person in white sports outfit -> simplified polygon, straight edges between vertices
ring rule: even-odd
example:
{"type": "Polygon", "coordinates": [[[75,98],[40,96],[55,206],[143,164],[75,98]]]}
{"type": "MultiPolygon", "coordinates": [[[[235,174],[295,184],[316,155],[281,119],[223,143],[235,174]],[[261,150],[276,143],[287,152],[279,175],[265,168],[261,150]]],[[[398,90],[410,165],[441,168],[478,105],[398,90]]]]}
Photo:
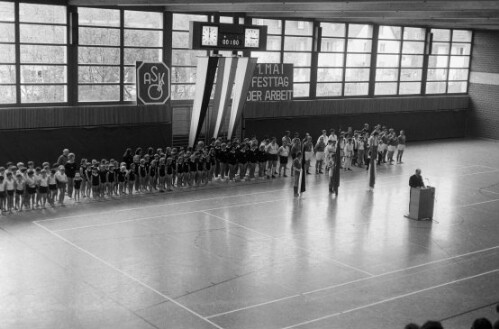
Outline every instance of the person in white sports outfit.
{"type": "Polygon", "coordinates": [[[364,137],[361,135],[357,137],[357,164],[359,167],[363,167],[364,163],[365,150],[364,145],[364,137]]]}
{"type": "Polygon", "coordinates": [[[324,154],[326,146],[325,140],[323,135],[321,135],[318,140],[314,148],[315,155],[316,159],[316,174],[322,174],[322,167],[324,160],[324,154]]]}
{"type": "Polygon", "coordinates": [[[345,171],[347,170],[351,171],[351,166],[353,154],[353,145],[352,140],[353,139],[349,138],[344,147],[344,167],[345,171]]]}
{"type": "Polygon", "coordinates": [[[334,158],[336,150],[336,146],[334,141],[333,140],[329,140],[324,152],[324,155],[326,163],[326,170],[329,174],[331,178],[332,175],[332,169],[334,166],[334,158]]]}
{"type": "Polygon", "coordinates": [[[309,169],[311,165],[311,159],[312,161],[314,147],[312,142],[312,138],[309,134],[304,141],[303,144],[303,150],[305,157],[305,161],[306,174],[310,174],[309,169]]]}
{"type": "Polygon", "coordinates": [[[266,151],[269,156],[268,164],[268,168],[269,172],[268,173],[267,178],[271,178],[269,177],[275,178],[277,173],[277,166],[278,154],[279,146],[276,142],[276,138],[272,136],[272,139],[270,143],[266,146],[266,151]]]}
{"type": "Polygon", "coordinates": [[[278,149],[279,161],[280,165],[279,166],[279,176],[281,176],[281,172],[283,169],[283,177],[287,177],[286,173],[288,160],[289,156],[289,148],[288,141],[283,139],[283,145],[278,149]]]}
{"type": "Polygon", "coordinates": [[[402,158],[406,145],[406,138],[404,130],[402,130],[401,129],[400,134],[398,137],[397,156],[397,162],[398,164],[402,164],[402,158]]]}

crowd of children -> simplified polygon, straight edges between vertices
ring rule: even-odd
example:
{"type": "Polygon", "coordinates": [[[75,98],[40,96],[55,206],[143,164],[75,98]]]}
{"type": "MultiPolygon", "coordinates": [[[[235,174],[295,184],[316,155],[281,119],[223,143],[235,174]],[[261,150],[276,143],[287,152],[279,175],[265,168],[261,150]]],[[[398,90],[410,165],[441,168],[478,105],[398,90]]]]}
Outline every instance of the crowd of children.
{"type": "MultiPolygon", "coordinates": [[[[11,213],[28,209],[45,208],[48,204],[55,207],[56,203],[63,205],[66,196],[78,203],[83,198],[101,199],[105,197],[112,197],[158,191],[163,192],[181,188],[206,185],[214,179],[224,182],[234,182],[261,179],[272,179],[278,176],[287,177],[288,159],[303,155],[306,173],[310,174],[311,162],[315,156],[315,174],[321,174],[332,164],[332,157],[338,150],[341,154],[343,170],[351,170],[352,165],[361,167],[371,161],[393,164],[394,151],[398,150],[396,160],[401,164],[406,140],[403,130],[397,137],[395,130],[377,125],[371,131],[367,123],[361,130],[353,131],[351,127],[338,133],[332,128],[328,134],[325,129],[314,144],[308,132],[302,140],[297,132],[292,139],[288,130],[279,144],[276,137],[268,138],[258,141],[256,137],[226,141],[221,138],[211,140],[207,146],[201,141],[194,148],[170,147],[154,149],[150,147],[144,151],[139,147],[133,153],[130,148],[126,150],[120,162],[115,159],[89,160],[84,158],[77,163],[74,154],[65,149],[55,164],[45,162],[38,166],[31,162],[14,164],[9,162],[5,167],[0,167],[0,205],[3,212],[11,213]],[[367,151],[373,134],[377,135],[378,155],[373,155],[367,151]]],[[[291,170],[290,175],[294,175],[297,170],[291,170]]]]}

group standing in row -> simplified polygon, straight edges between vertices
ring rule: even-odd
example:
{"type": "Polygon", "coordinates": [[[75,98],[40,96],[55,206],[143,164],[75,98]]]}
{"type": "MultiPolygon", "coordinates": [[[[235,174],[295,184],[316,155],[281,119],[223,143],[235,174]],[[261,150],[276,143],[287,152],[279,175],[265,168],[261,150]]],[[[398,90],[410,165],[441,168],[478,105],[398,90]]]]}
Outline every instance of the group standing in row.
{"type": "MultiPolygon", "coordinates": [[[[105,197],[116,197],[138,193],[171,191],[175,189],[205,185],[215,179],[224,182],[236,182],[260,179],[273,179],[279,176],[288,177],[289,157],[292,161],[290,176],[295,176],[294,186],[297,186],[300,173],[311,174],[312,162],[315,157],[315,174],[329,173],[331,178],[335,168],[340,167],[346,171],[352,170],[352,166],[362,167],[366,165],[375,173],[375,164],[387,163],[392,164],[394,155],[397,149],[397,163],[401,163],[406,140],[403,130],[397,137],[394,130],[378,125],[371,131],[366,123],[361,130],[354,131],[349,127],[346,131],[324,130],[314,143],[311,135],[307,133],[302,139],[297,132],[292,137],[288,130],[279,143],[276,137],[266,137],[259,141],[256,137],[226,141],[221,138],[211,140],[209,144],[199,142],[193,147],[185,147],[147,148],[145,151],[138,147],[134,152],[129,147],[123,155],[121,161],[114,159],[89,160],[83,157],[77,164],[75,154],[65,149],[54,164],[45,162],[38,166],[31,162],[7,163],[6,167],[0,167],[0,203],[2,210],[10,213],[14,210],[45,208],[47,203],[53,206],[57,203],[63,205],[66,196],[77,202],[82,198],[101,199],[105,197]]],[[[374,175],[372,184],[374,188],[374,175]]]]}

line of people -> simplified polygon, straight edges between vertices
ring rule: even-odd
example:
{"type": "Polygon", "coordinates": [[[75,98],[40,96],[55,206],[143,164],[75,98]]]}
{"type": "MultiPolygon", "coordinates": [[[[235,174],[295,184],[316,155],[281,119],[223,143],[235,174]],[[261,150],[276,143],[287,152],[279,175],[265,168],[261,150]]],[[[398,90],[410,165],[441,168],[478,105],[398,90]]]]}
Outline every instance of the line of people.
{"type": "Polygon", "coordinates": [[[405,145],[405,137],[403,130],[399,136],[395,136],[394,130],[377,125],[371,132],[367,123],[361,130],[354,131],[350,128],[337,134],[333,128],[328,135],[324,129],[314,145],[311,136],[307,133],[302,140],[297,132],[292,139],[290,131],[286,131],[279,144],[276,137],[264,138],[260,141],[254,136],[241,141],[237,138],[231,141],[226,141],[221,138],[211,140],[209,146],[200,141],[194,148],[175,147],[157,148],[150,147],[144,151],[139,147],[133,153],[130,148],[126,150],[120,161],[114,159],[90,160],[83,158],[77,164],[75,155],[66,148],[53,165],[47,162],[38,167],[31,161],[25,163],[7,163],[6,167],[0,167],[0,205],[3,212],[21,211],[27,209],[44,208],[48,205],[64,204],[66,196],[79,203],[82,198],[99,199],[159,191],[164,192],[180,188],[206,185],[214,179],[224,182],[235,182],[259,179],[272,179],[279,176],[288,177],[288,168],[292,177],[297,171],[289,166],[289,157],[293,160],[304,154],[306,172],[311,175],[310,168],[315,157],[315,174],[321,174],[330,170],[332,163],[332,156],[339,149],[344,170],[351,170],[352,164],[360,167],[369,162],[371,155],[363,150],[369,149],[371,143],[379,143],[377,162],[393,163],[394,146],[398,148],[397,162],[401,163],[405,145]],[[379,134],[380,138],[372,139],[379,134]],[[336,146],[339,137],[341,142],[336,146]]]}

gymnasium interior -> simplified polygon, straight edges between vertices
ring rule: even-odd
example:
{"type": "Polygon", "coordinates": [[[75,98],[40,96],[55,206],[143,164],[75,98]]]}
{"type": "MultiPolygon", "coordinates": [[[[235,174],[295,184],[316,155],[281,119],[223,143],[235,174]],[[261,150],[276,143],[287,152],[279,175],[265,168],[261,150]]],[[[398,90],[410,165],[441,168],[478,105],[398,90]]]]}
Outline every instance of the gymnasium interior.
{"type": "MultiPolygon", "coordinates": [[[[301,138],[310,133],[314,146],[323,130],[360,132],[366,124],[405,132],[407,143],[402,163],[376,165],[376,185],[369,189],[370,172],[360,165],[340,169],[339,192],[331,194],[329,174],[316,174],[316,155],[311,159],[310,176],[301,168],[303,189],[298,197],[293,192],[295,177],[220,179],[218,159],[207,184],[172,185],[172,191],[106,194],[98,198],[67,196],[63,204],[5,212],[0,215],[0,328],[4,329],[271,329],[297,328],[318,329],[401,329],[412,323],[424,328],[467,329],[493,328],[475,321],[484,318],[499,327],[499,1],[486,0],[285,0],[0,0],[0,166],[17,170],[32,161],[35,167],[58,162],[64,148],[80,159],[114,159],[121,163],[125,149],[179,150],[214,143],[215,138],[240,141],[276,139],[279,146],[286,131],[301,138]],[[412,191],[408,183],[417,168],[421,170],[425,186],[433,188],[431,218],[411,218],[412,191]],[[257,76],[278,76],[274,85],[258,84],[257,76]],[[293,83],[279,86],[282,75],[293,83]],[[144,77],[141,69],[153,64],[144,77]],[[154,75],[158,64],[163,75],[154,75]]],[[[287,165],[288,175],[295,169],[291,156],[287,165]]]]}

